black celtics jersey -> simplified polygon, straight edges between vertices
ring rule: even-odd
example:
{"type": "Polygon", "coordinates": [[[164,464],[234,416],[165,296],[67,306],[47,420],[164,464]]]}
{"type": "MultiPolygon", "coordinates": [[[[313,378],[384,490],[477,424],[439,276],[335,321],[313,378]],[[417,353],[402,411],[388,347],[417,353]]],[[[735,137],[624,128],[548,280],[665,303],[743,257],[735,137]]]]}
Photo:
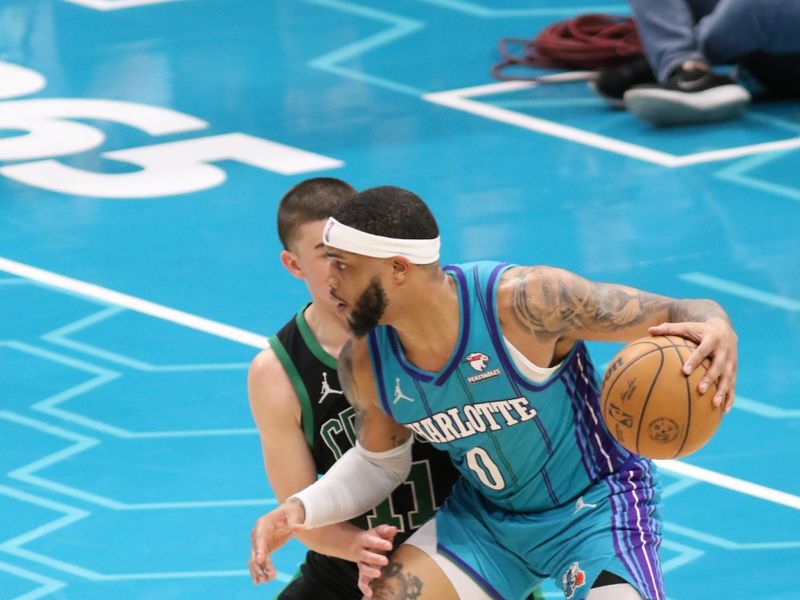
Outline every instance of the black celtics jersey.
{"type": "MultiPolygon", "coordinates": [[[[355,412],[345,398],[337,376],[337,361],[323,349],[313,335],[304,316],[305,307],[270,340],[270,344],[288,375],[301,404],[303,430],[319,474],[325,473],[356,442],[355,423],[355,412]]],[[[370,512],[351,521],[363,529],[371,528],[384,523],[396,526],[399,530],[394,542],[396,547],[429,519],[449,494],[450,490],[458,475],[446,453],[434,449],[431,444],[416,439],[413,445],[412,468],[407,480],[396,489],[392,495],[370,512]]]]}
{"type": "MultiPolygon", "coordinates": [[[[336,359],[324,351],[313,335],[304,316],[305,307],[270,340],[270,345],[289,377],[301,405],[302,427],[319,475],[325,473],[356,441],[354,411],[345,398],[338,380],[336,359]]],[[[413,445],[413,463],[408,479],[396,489],[392,495],[371,511],[353,520],[354,524],[364,529],[386,523],[399,527],[394,541],[395,548],[432,516],[435,509],[443,503],[458,475],[447,454],[436,450],[429,443],[416,440],[413,445]]],[[[299,573],[278,595],[278,600],[360,600],[362,596],[357,587],[358,571],[355,563],[309,551],[299,573]]]]}

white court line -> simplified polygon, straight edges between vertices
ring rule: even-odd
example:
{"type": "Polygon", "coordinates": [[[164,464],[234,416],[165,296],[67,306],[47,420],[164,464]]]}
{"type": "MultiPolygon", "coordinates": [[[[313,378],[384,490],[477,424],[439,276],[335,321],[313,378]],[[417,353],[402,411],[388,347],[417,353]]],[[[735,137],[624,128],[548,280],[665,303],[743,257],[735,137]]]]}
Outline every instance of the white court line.
{"type": "Polygon", "coordinates": [[[690,165],[712,162],[716,162],[746,156],[793,149],[800,147],[800,135],[798,137],[775,141],[711,151],[703,152],[677,157],[675,167],[682,167],[690,165]]]}
{"type": "Polygon", "coordinates": [[[714,485],[765,500],[800,510],[800,496],[794,495],[713,471],[675,460],[660,460],[655,461],[660,468],[677,474],[699,480],[714,485]]]}
{"type": "MultiPolygon", "coordinates": [[[[581,144],[671,168],[676,168],[743,157],[756,154],[800,148],[800,136],[782,140],[683,155],[676,155],[543,119],[484,103],[473,99],[482,96],[511,92],[538,86],[535,82],[513,81],[482,85],[427,94],[423,97],[426,101],[466,112],[525,129],[576,142],[581,144]]],[[[558,80],[558,75],[550,77],[554,80],[558,80]]]]}
{"type": "Polygon", "coordinates": [[[452,108],[525,129],[564,139],[630,157],[655,163],[667,167],[673,167],[677,158],[673,155],[616,139],[583,130],[470,99],[464,95],[464,91],[472,96],[483,95],[510,91],[534,86],[537,84],[525,82],[509,82],[429,94],[422,97],[427,101],[452,108]]]}
{"type": "Polygon", "coordinates": [[[691,272],[679,275],[680,279],[706,287],[727,293],[763,304],[793,312],[800,312],[800,301],[795,300],[774,294],[762,291],[754,288],[699,272],[691,272]]]}
{"type": "Polygon", "coordinates": [[[68,2],[96,10],[101,11],[109,11],[136,7],[148,5],[174,2],[178,0],[65,0],[68,2]]]}
{"type": "Polygon", "coordinates": [[[242,329],[197,316],[125,294],[4,258],[0,256],[0,270],[53,287],[66,290],[84,296],[122,307],[213,335],[260,349],[268,347],[268,338],[242,329]]]}
{"type": "MultiPolygon", "coordinates": [[[[267,338],[247,331],[198,317],[91,284],[0,257],[0,270],[4,271],[58,288],[135,310],[151,316],[255,347],[266,347],[267,338]]],[[[747,495],[800,510],[800,497],[785,492],[677,461],[657,461],[660,467],[666,470],[747,495]]]]}

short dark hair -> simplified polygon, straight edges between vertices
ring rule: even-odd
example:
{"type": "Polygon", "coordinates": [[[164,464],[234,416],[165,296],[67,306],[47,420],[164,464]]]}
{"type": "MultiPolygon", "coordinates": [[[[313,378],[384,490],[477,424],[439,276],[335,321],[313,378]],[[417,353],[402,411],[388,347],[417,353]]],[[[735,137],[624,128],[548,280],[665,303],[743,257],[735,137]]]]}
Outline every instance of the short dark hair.
{"type": "Polygon", "coordinates": [[[333,217],[343,224],[370,234],[399,239],[433,239],[439,235],[438,225],[429,208],[420,198],[411,192],[397,187],[383,186],[368,189],[355,195],[334,212],[333,217]]]}
{"type": "Polygon", "coordinates": [[[284,195],[279,204],[277,216],[278,235],[284,248],[288,250],[290,245],[296,241],[300,227],[307,223],[327,219],[350,198],[357,193],[355,189],[345,182],[336,178],[320,177],[306,180],[294,186],[284,195]]]}

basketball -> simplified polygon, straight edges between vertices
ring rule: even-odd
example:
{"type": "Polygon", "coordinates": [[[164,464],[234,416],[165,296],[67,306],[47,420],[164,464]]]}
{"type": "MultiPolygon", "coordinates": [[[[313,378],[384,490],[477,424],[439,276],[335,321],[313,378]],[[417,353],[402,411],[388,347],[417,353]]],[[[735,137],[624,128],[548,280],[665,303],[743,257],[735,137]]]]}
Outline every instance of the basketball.
{"type": "Polygon", "coordinates": [[[687,377],[682,370],[682,366],[697,346],[694,342],[677,336],[643,337],[625,346],[610,362],[603,379],[601,393],[602,417],[611,435],[626,449],[642,456],[655,459],[673,459],[693,453],[705,444],[714,434],[721,422],[723,407],[713,407],[712,400],[717,388],[715,383],[711,384],[703,395],[696,388],[710,365],[710,358],[706,360],[687,377]]]}

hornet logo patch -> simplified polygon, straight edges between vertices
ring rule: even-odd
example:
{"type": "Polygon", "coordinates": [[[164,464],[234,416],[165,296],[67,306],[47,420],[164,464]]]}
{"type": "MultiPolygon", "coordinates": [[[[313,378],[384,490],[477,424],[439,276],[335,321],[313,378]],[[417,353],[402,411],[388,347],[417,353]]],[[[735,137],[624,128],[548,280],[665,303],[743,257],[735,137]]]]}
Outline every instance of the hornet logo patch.
{"type": "Polygon", "coordinates": [[[584,571],[580,569],[578,562],[573,562],[562,577],[562,586],[566,600],[572,600],[576,590],[584,585],[586,580],[584,571]]]}

